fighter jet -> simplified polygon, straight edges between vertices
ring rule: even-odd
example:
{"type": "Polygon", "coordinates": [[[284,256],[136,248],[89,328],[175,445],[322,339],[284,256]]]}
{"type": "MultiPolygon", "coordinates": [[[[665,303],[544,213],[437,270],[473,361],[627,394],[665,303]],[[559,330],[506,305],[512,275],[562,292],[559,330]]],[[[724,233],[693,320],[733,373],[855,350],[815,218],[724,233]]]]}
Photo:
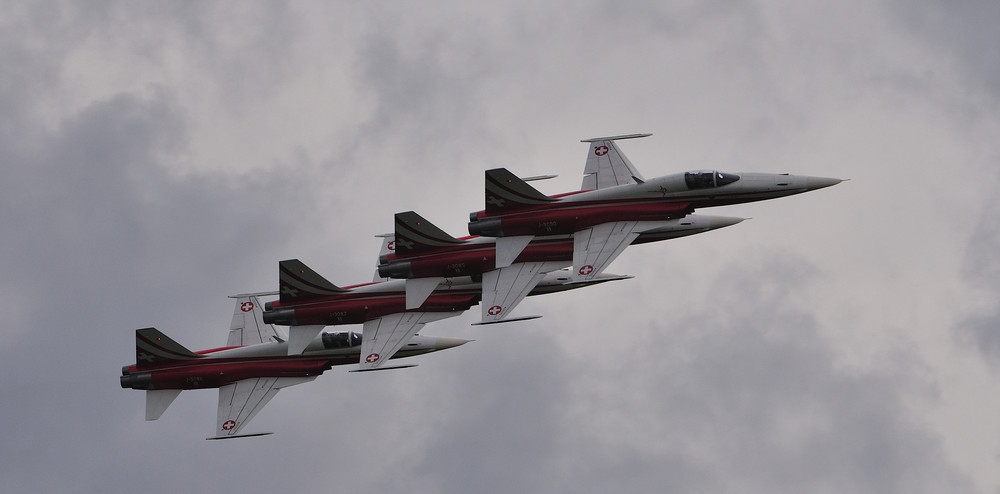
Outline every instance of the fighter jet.
{"type": "MultiPolygon", "coordinates": [[[[360,370],[374,370],[380,368],[386,355],[392,355],[410,340],[424,324],[459,315],[480,301],[482,290],[482,283],[470,276],[457,276],[437,279],[427,295],[420,295],[421,303],[414,307],[408,306],[406,280],[375,281],[359,285],[338,287],[296,259],[279,262],[279,300],[266,303],[263,318],[264,323],[290,326],[288,351],[293,354],[299,351],[303,341],[311,341],[324,326],[363,323],[360,370]]],[[[529,295],[561,291],[613,280],[627,279],[627,276],[607,275],[593,279],[589,283],[569,285],[570,276],[567,270],[555,270],[544,274],[539,282],[528,289],[529,295]]],[[[389,236],[387,244],[391,246],[393,242],[389,236]]]]}
{"type": "Polygon", "coordinates": [[[829,187],[843,180],[832,178],[765,173],[731,173],[712,170],[690,171],[645,180],[616,144],[616,140],[646,137],[652,134],[627,135],[586,139],[582,141],[590,143],[581,190],[552,196],[545,195],[507,170],[500,168],[486,171],[485,210],[470,213],[469,234],[496,237],[497,260],[514,261],[525,247],[538,237],[573,234],[573,275],[575,280],[585,280],[598,274],[629,245],[643,234],[662,227],[668,221],[688,217],[695,209],[772,199],[829,187]]]}
{"type": "MultiPolygon", "coordinates": [[[[496,238],[474,236],[459,238],[452,237],[413,211],[395,214],[395,240],[392,251],[380,255],[378,270],[380,276],[406,280],[407,308],[419,307],[428,295],[446,278],[458,276],[482,277],[482,320],[479,324],[515,321],[538,316],[507,318],[510,311],[545,279],[546,274],[569,266],[573,259],[574,240],[572,235],[553,235],[541,237],[520,237],[530,241],[513,259],[499,259],[496,238]]],[[[683,218],[663,221],[641,234],[633,243],[639,243],[683,237],[739,223],[742,218],[689,215],[683,218]]],[[[579,283],[608,280],[617,276],[605,277],[599,272],[579,283]]],[[[564,290],[574,285],[564,276],[564,290]]]]}
{"type": "MultiPolygon", "coordinates": [[[[264,435],[270,432],[239,434],[243,429],[280,389],[310,381],[334,366],[358,363],[361,354],[362,336],[354,332],[330,332],[319,335],[307,344],[302,352],[289,356],[287,337],[274,326],[263,322],[261,306],[258,297],[275,293],[236,295],[237,301],[226,347],[192,352],[154,328],[136,329],[136,363],[122,367],[121,387],[146,391],[146,420],[157,420],[183,390],[213,388],[219,388],[218,415],[215,436],[207,439],[221,439],[264,435]]],[[[469,340],[418,335],[411,338],[405,348],[385,356],[393,359],[423,354],[462,345],[469,340]]]]}

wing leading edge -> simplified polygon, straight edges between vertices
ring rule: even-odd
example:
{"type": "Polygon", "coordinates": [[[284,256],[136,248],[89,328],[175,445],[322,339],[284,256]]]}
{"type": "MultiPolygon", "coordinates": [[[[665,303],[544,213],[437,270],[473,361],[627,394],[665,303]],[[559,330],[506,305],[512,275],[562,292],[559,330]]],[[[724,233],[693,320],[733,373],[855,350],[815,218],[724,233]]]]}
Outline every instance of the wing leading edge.
{"type": "Polygon", "coordinates": [[[279,389],[314,380],[317,376],[305,377],[266,377],[245,379],[219,388],[219,397],[216,435],[210,439],[218,439],[261,435],[270,433],[261,433],[241,435],[240,432],[277,393],[279,389]]]}
{"type": "Polygon", "coordinates": [[[459,315],[462,311],[452,312],[403,312],[391,314],[365,322],[363,328],[361,354],[359,370],[373,370],[380,367],[394,355],[401,348],[427,323],[459,315]]]}

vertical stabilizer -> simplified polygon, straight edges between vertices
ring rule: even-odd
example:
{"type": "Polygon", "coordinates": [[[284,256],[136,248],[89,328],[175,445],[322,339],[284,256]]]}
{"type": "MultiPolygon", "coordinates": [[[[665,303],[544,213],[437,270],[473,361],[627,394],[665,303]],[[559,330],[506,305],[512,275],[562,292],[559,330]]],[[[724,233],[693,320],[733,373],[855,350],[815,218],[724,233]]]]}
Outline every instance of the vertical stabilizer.
{"type": "Polygon", "coordinates": [[[139,369],[178,362],[202,358],[202,356],[192,352],[154,328],[136,329],[136,364],[139,369]]]}
{"type": "Polygon", "coordinates": [[[146,402],[145,421],[157,420],[182,391],[177,389],[167,389],[163,390],[146,390],[146,402]]]}
{"type": "Polygon", "coordinates": [[[284,305],[292,305],[308,301],[313,299],[335,295],[347,292],[347,290],[340,288],[327,280],[297,259],[279,261],[279,300],[284,305]]]}
{"type": "Polygon", "coordinates": [[[485,171],[485,210],[488,215],[502,214],[507,212],[514,211],[552,202],[556,200],[542,193],[506,169],[500,168],[485,171]]]}
{"type": "Polygon", "coordinates": [[[465,242],[448,234],[413,211],[395,213],[395,241],[394,246],[396,255],[402,257],[417,255],[443,248],[459,245],[465,242]]]}

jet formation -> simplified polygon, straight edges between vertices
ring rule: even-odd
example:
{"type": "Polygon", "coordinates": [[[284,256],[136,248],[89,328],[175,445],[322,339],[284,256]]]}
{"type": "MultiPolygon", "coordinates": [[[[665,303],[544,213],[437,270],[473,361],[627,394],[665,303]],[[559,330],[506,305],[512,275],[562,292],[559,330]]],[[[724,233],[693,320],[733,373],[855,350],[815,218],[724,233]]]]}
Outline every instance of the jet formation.
{"type": "Polygon", "coordinates": [[[411,367],[389,361],[461,346],[469,340],[418,335],[425,324],[459,315],[478,304],[482,310],[477,326],[533,319],[538,315],[510,315],[523,298],[631,278],[604,271],[630,245],[674,239],[735,225],[744,218],[695,214],[699,209],[780,198],[836,185],[841,179],[786,174],[729,172],[698,170],[645,179],[619,148],[616,141],[646,137],[652,134],[634,134],[582,140],[589,145],[581,189],[548,196],[527,183],[552,176],[521,178],[504,168],[486,170],[484,209],[469,213],[468,236],[454,237],[413,211],[396,213],[392,234],[384,234],[373,281],[345,286],[335,285],[297,259],[279,261],[279,291],[237,295],[228,341],[225,347],[192,352],[154,328],[136,329],[136,363],[122,367],[121,387],[146,391],[146,420],[157,420],[182,390],[219,388],[219,402],[214,439],[254,436],[270,433],[242,433],[245,426],[281,388],[311,381],[334,366],[358,364],[352,373],[411,367]],[[323,331],[330,326],[362,324],[362,331],[323,331]],[[261,296],[279,298],[261,303],[261,296]]]}

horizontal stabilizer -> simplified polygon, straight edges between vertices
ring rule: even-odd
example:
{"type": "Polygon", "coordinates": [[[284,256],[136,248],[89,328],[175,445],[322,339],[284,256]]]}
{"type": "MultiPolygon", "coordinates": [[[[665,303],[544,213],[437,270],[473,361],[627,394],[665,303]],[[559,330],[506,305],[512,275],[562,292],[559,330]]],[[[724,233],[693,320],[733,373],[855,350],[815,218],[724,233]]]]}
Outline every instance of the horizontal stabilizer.
{"type": "Polygon", "coordinates": [[[512,322],[528,320],[541,318],[543,316],[537,315],[532,315],[528,316],[524,316],[495,320],[478,322],[470,324],[474,326],[489,325],[512,322]]]}
{"type": "Polygon", "coordinates": [[[406,297],[405,308],[408,310],[419,308],[440,284],[446,278],[440,277],[430,277],[426,278],[419,278],[409,279],[405,281],[405,289],[406,297]]]}
{"type": "Polygon", "coordinates": [[[384,367],[369,368],[361,369],[350,370],[349,372],[354,373],[367,372],[387,370],[409,368],[418,366],[415,364],[403,364],[405,365],[400,365],[384,367]]]}
{"type": "Polygon", "coordinates": [[[250,433],[237,435],[227,436],[223,436],[209,437],[205,440],[215,440],[230,439],[251,437],[255,437],[269,435],[273,434],[273,432],[260,432],[258,433],[250,433]]]}
{"type": "Polygon", "coordinates": [[[157,420],[176,398],[180,394],[181,390],[171,389],[163,390],[146,390],[146,409],[145,420],[150,421],[157,420]]]}
{"type": "Polygon", "coordinates": [[[305,349],[320,333],[324,327],[323,325],[306,325],[302,326],[293,326],[289,327],[288,355],[297,355],[303,353],[305,349]]]}
{"type": "Polygon", "coordinates": [[[523,236],[501,237],[496,238],[495,247],[496,252],[495,263],[495,268],[498,269],[510,266],[532,240],[535,236],[529,235],[523,236]]]}

